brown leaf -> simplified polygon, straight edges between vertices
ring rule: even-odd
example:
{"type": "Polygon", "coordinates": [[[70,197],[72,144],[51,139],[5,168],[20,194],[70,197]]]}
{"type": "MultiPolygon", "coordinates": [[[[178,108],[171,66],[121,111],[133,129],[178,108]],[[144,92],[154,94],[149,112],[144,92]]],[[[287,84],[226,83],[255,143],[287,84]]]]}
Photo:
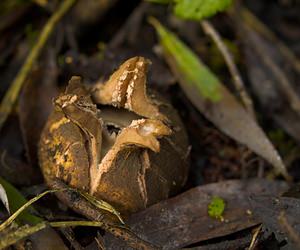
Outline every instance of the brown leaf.
{"type": "MultiPolygon", "coordinates": [[[[197,187],[173,198],[161,202],[145,210],[131,216],[126,222],[134,232],[151,242],[158,245],[164,246],[165,249],[169,249],[180,248],[195,243],[213,238],[227,235],[250,227],[260,222],[257,218],[251,215],[250,206],[248,199],[250,194],[277,194],[283,191],[287,188],[285,183],[269,181],[262,179],[254,179],[245,181],[234,180],[216,183],[197,187]],[[223,215],[225,222],[208,217],[207,208],[212,196],[220,196],[226,203],[226,207],[223,215]]],[[[123,247],[119,241],[106,234],[105,239],[107,249],[120,249],[123,247]]]]}
{"type": "Polygon", "coordinates": [[[54,250],[52,249],[59,250],[64,250],[68,249],[59,235],[53,228],[48,227],[30,236],[30,239],[32,243],[32,249],[35,250],[43,249],[46,250],[54,250]]]}
{"type": "Polygon", "coordinates": [[[284,197],[269,196],[264,195],[264,196],[251,197],[250,202],[253,209],[255,215],[260,218],[264,225],[270,230],[275,233],[276,238],[278,241],[282,241],[287,240],[288,247],[291,249],[299,249],[299,245],[293,247],[289,244],[300,242],[300,212],[299,208],[300,204],[300,200],[298,198],[284,197]]]}
{"type": "Polygon", "coordinates": [[[262,25],[259,20],[244,10],[242,17],[237,17],[241,21],[233,23],[238,32],[239,38],[243,44],[243,48],[247,66],[246,68],[250,79],[250,83],[254,93],[257,97],[262,107],[266,111],[266,115],[272,119],[288,133],[298,141],[300,141],[300,99],[297,93],[299,89],[297,85],[297,80],[300,72],[298,66],[300,63],[295,57],[292,61],[290,55],[294,56],[286,47],[282,51],[282,44],[277,38],[269,35],[270,31],[264,25],[262,29],[258,30],[254,28],[262,25]],[[251,26],[256,22],[255,26],[251,26]],[[252,24],[250,24],[250,19],[252,24]]]}
{"type": "Polygon", "coordinates": [[[8,120],[6,124],[3,128],[0,134],[0,175],[12,183],[18,185],[28,185],[41,182],[41,176],[40,172],[25,162],[24,155],[24,146],[22,142],[22,138],[19,121],[17,116],[11,115],[8,120]]]}
{"type": "Polygon", "coordinates": [[[42,129],[52,109],[52,98],[57,95],[56,81],[58,72],[57,71],[55,54],[53,48],[48,48],[39,66],[31,75],[31,76],[24,86],[20,96],[19,107],[19,115],[21,130],[29,163],[33,164],[37,164],[37,146],[42,129]]]}
{"type": "Polygon", "coordinates": [[[26,186],[31,185],[37,183],[41,183],[42,179],[41,173],[34,168],[17,157],[16,156],[12,157],[6,150],[0,150],[0,176],[1,176],[6,179],[10,182],[16,185],[24,185],[26,186]]]}
{"type": "Polygon", "coordinates": [[[280,156],[270,141],[255,120],[238,101],[213,73],[198,57],[194,52],[190,49],[173,33],[169,31],[153,18],[149,20],[155,27],[159,36],[166,60],[177,79],[182,89],[189,99],[201,113],[218,128],[223,132],[237,141],[247,146],[253,151],[265,159],[274,166],[277,172],[282,174],[286,179],[290,179],[285,166],[282,161],[280,156]]]}

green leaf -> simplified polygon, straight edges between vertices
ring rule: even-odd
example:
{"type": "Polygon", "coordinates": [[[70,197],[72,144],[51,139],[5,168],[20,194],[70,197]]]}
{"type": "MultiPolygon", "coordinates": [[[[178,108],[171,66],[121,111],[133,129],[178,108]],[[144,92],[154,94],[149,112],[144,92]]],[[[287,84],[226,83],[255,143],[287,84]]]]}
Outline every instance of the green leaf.
{"type": "Polygon", "coordinates": [[[162,45],[165,53],[171,54],[174,59],[173,61],[175,62],[179,72],[189,85],[196,88],[195,89],[198,93],[205,98],[213,102],[217,102],[221,100],[222,96],[219,80],[215,76],[199,59],[187,46],[183,43],[171,32],[167,30],[154,18],[150,18],[149,20],[156,30],[160,38],[161,45],[162,45]]]}
{"type": "Polygon", "coordinates": [[[175,15],[180,18],[190,20],[195,20],[199,21],[205,18],[206,18],[210,17],[214,15],[218,12],[223,11],[227,8],[232,5],[232,0],[146,0],[149,2],[161,4],[169,4],[174,3],[174,10],[173,10],[175,15]]]}
{"type": "Polygon", "coordinates": [[[191,50],[172,33],[165,28],[154,18],[150,18],[149,21],[155,27],[160,39],[160,43],[163,48],[164,56],[167,62],[178,81],[182,89],[189,99],[202,114],[224,133],[241,143],[247,146],[253,151],[264,158],[273,165],[277,172],[282,174],[287,180],[291,179],[279,154],[258,124],[235,97],[201,61],[191,50]]]}
{"type": "MultiPolygon", "coordinates": [[[[8,200],[10,211],[12,214],[16,212],[22,206],[27,203],[27,201],[21,193],[12,185],[1,177],[0,178],[0,184],[2,185],[6,192],[8,200]]],[[[21,213],[18,217],[17,221],[21,222],[22,223],[27,223],[36,224],[42,221],[42,219],[38,217],[33,215],[27,210],[21,213]]],[[[32,206],[31,208],[30,206],[31,210],[33,210],[32,206]]]]}
{"type": "Polygon", "coordinates": [[[208,206],[208,213],[210,217],[218,219],[223,219],[223,217],[222,217],[225,207],[225,201],[221,198],[217,196],[214,196],[211,201],[209,205],[208,206]]]}
{"type": "MultiPolygon", "coordinates": [[[[28,201],[14,212],[7,220],[0,225],[0,231],[1,231],[5,228],[9,226],[17,217],[35,202],[44,196],[49,193],[51,193],[59,191],[60,190],[48,190],[36,196],[28,201]]],[[[37,219],[41,221],[43,220],[38,217],[32,219],[37,219]]],[[[35,221],[32,223],[36,222],[38,221],[35,221]]]]}
{"type": "Polygon", "coordinates": [[[174,8],[174,12],[176,16],[183,19],[196,20],[202,20],[202,19],[210,17],[216,14],[216,13],[224,10],[230,6],[232,2],[232,0],[175,0],[176,4],[174,8]]]}

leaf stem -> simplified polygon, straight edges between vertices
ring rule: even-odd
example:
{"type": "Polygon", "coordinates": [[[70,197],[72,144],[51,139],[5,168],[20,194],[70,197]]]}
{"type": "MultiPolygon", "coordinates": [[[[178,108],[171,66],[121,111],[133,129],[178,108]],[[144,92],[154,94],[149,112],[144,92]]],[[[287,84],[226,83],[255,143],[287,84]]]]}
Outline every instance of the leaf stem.
{"type": "Polygon", "coordinates": [[[253,103],[245,88],[245,86],[239,72],[237,67],[230,52],[227,47],[223,42],[221,37],[218,32],[210,22],[206,20],[204,20],[200,22],[200,23],[205,33],[210,36],[215,43],[218,48],[223,56],[231,75],[232,75],[233,81],[241,99],[244,105],[247,110],[252,116],[254,119],[255,117],[255,113],[253,107],[253,103]]]}

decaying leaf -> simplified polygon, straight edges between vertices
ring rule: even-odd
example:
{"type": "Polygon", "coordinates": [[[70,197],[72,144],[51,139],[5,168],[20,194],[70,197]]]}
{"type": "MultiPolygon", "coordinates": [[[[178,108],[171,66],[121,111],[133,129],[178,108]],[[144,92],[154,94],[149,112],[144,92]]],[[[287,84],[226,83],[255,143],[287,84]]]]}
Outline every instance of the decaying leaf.
{"type": "Polygon", "coordinates": [[[253,209],[254,214],[258,216],[262,221],[264,226],[269,229],[269,233],[273,232],[276,236],[276,238],[279,242],[287,240],[287,243],[290,249],[298,249],[299,245],[297,245],[292,248],[291,244],[295,243],[295,237],[293,237],[293,234],[298,235],[298,242],[300,242],[300,211],[299,209],[300,205],[300,201],[298,198],[270,196],[268,196],[255,196],[251,197],[250,201],[253,209]],[[292,230],[294,233],[291,233],[292,230]]]}
{"type": "Polygon", "coordinates": [[[165,28],[155,19],[150,19],[155,28],[160,39],[160,43],[163,47],[166,60],[173,72],[177,77],[181,87],[190,100],[204,115],[208,119],[212,122],[223,132],[239,142],[248,146],[253,151],[264,158],[273,165],[276,170],[283,175],[286,179],[290,179],[285,167],[278,153],[265,134],[253,118],[229,91],[200,60],[191,50],[172,33],[165,28]],[[208,92],[198,91],[200,86],[205,86],[207,83],[207,89],[213,88],[213,92],[208,92]],[[190,78],[190,72],[198,72],[197,78],[190,78]],[[210,97],[206,96],[210,93],[210,97]],[[213,97],[216,95],[218,98],[213,97]]]}
{"type": "Polygon", "coordinates": [[[146,75],[149,61],[142,57],[135,57],[128,60],[103,84],[97,84],[90,92],[81,84],[79,76],[72,78],[65,92],[54,101],[55,110],[49,118],[41,137],[39,157],[45,179],[49,183],[55,178],[59,178],[71,186],[89,193],[97,198],[105,200],[119,211],[125,213],[137,211],[168,197],[178,192],[185,182],[187,177],[188,155],[188,142],[183,126],[175,110],[166,101],[154,94],[149,95],[146,89],[146,75]]]}
{"type": "MultiPolygon", "coordinates": [[[[21,239],[25,237],[29,237],[32,245],[33,249],[41,249],[50,250],[52,249],[63,250],[67,249],[59,235],[51,228],[47,227],[45,222],[43,222],[42,218],[32,214],[33,208],[27,206],[27,210],[23,210],[25,204],[29,203],[20,192],[13,186],[2,178],[0,176],[0,183],[5,189],[10,206],[10,211],[13,215],[17,212],[17,216],[11,217],[16,224],[20,225],[27,224],[24,226],[20,226],[19,228],[15,228],[13,231],[7,230],[1,231],[0,243],[0,247],[2,250],[1,246],[7,246],[16,242],[21,239]],[[21,208],[22,209],[21,213],[17,211],[21,208]],[[28,224],[33,225],[29,226],[28,224]]],[[[4,223],[0,225],[1,229],[2,229],[8,225],[4,223]]]]}
{"type": "MultiPolygon", "coordinates": [[[[227,235],[250,227],[259,224],[260,220],[253,216],[251,206],[248,199],[251,194],[259,195],[264,194],[276,195],[283,192],[287,189],[287,185],[283,182],[268,181],[264,179],[253,179],[251,180],[233,180],[210,184],[194,188],[173,198],[163,201],[129,217],[126,223],[132,230],[143,238],[152,243],[164,247],[164,249],[178,249],[192,244],[210,239],[227,235]],[[224,220],[223,222],[210,217],[207,212],[207,208],[210,203],[213,196],[219,196],[227,203],[223,214],[224,220]]],[[[110,236],[105,236],[105,240],[107,249],[124,249],[124,243],[110,236]]]]}
{"type": "Polygon", "coordinates": [[[31,165],[25,162],[24,161],[24,147],[22,143],[22,136],[19,125],[17,116],[10,117],[8,126],[5,126],[0,134],[1,139],[0,146],[0,175],[7,180],[12,183],[16,185],[27,185],[39,183],[42,179],[41,171],[36,171],[36,169],[31,165]]]}
{"type": "Polygon", "coordinates": [[[29,78],[25,83],[20,95],[19,106],[19,114],[20,128],[21,126],[23,140],[25,145],[26,153],[29,163],[35,166],[38,164],[37,153],[37,147],[41,132],[52,109],[52,99],[59,93],[55,84],[57,80],[58,71],[55,60],[56,60],[55,55],[56,56],[54,48],[49,47],[45,52],[38,67],[32,71],[29,78]]]}
{"type": "Polygon", "coordinates": [[[47,227],[42,230],[35,233],[29,237],[30,241],[31,241],[32,249],[36,249],[36,250],[40,249],[47,250],[54,250],[52,249],[59,250],[67,250],[68,248],[63,241],[60,236],[54,229],[50,227],[47,227]]]}
{"type": "MultiPolygon", "coordinates": [[[[247,65],[247,70],[250,80],[251,86],[255,95],[257,96],[262,107],[266,111],[266,115],[270,117],[288,133],[298,141],[300,141],[300,99],[298,94],[297,77],[299,77],[299,71],[297,68],[297,59],[291,60],[287,55],[280,50],[280,42],[276,40],[272,40],[263,32],[259,32],[252,28],[244,15],[240,16],[238,15],[233,17],[240,22],[234,21],[233,23],[238,32],[239,38],[243,44],[243,48],[247,65]]],[[[254,22],[259,22],[256,18],[254,22]]],[[[256,17],[249,16],[253,19],[256,17]]]]}

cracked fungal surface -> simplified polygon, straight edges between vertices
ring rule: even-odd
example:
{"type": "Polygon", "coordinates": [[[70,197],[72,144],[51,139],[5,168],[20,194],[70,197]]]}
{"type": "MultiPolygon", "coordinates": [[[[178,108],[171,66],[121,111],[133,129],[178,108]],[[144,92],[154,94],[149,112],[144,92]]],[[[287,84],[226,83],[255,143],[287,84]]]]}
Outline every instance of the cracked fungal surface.
{"type": "Polygon", "coordinates": [[[64,94],[60,95],[54,102],[55,109],[48,119],[40,140],[39,157],[42,170],[47,183],[51,183],[52,178],[59,178],[71,186],[80,189],[108,202],[124,214],[135,212],[177,193],[186,181],[188,168],[188,156],[189,148],[186,134],[181,121],[177,113],[171,105],[160,97],[155,95],[148,96],[146,88],[146,78],[149,61],[142,57],[135,57],[128,60],[120,66],[105,83],[97,84],[91,89],[87,89],[81,82],[80,77],[72,77],[64,94]]]}

